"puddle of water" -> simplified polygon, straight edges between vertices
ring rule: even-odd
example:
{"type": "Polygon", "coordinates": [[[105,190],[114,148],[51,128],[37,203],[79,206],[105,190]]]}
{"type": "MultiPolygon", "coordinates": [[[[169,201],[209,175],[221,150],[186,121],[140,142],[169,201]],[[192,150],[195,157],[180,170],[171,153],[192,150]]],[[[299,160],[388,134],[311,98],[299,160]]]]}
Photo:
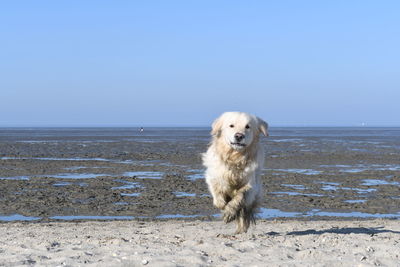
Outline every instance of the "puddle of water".
{"type": "Polygon", "coordinates": [[[68,182],[61,182],[59,183],[54,183],[53,186],[60,187],[72,185],[72,183],[68,182]]]}
{"type": "Polygon", "coordinates": [[[204,172],[206,170],[196,169],[191,169],[187,171],[193,174],[188,175],[187,178],[192,181],[199,179],[205,179],[204,172]]]}
{"type": "Polygon", "coordinates": [[[120,186],[116,187],[112,187],[111,189],[116,190],[131,189],[138,188],[143,188],[140,184],[136,182],[132,182],[118,179],[113,181],[119,182],[125,184],[125,185],[120,186]]]}
{"type": "Polygon", "coordinates": [[[89,185],[86,183],[79,183],[63,182],[57,182],[59,183],[54,183],[53,186],[58,187],[68,186],[71,185],[75,184],[81,186],[81,187],[85,187],[89,185]]]}
{"type": "Polygon", "coordinates": [[[54,143],[57,141],[50,140],[46,141],[48,140],[44,141],[40,140],[22,140],[20,141],[15,141],[18,143],[24,143],[33,144],[40,143],[38,144],[45,143],[54,143]]]}
{"type": "Polygon", "coordinates": [[[141,193],[122,193],[119,195],[124,196],[137,197],[141,195],[141,193]]]}
{"type": "Polygon", "coordinates": [[[0,180],[29,180],[31,179],[27,176],[17,176],[13,177],[0,177],[0,180]]]}
{"type": "Polygon", "coordinates": [[[162,179],[163,175],[163,173],[161,172],[143,171],[140,171],[136,172],[127,172],[123,173],[123,176],[132,177],[136,177],[142,179],[162,179]]]}
{"type": "Polygon", "coordinates": [[[192,174],[187,176],[189,180],[193,181],[199,179],[205,179],[204,174],[200,173],[202,174],[198,173],[200,174],[192,174]]]}
{"type": "Polygon", "coordinates": [[[385,214],[375,213],[375,214],[360,212],[330,212],[322,211],[315,209],[304,213],[296,212],[284,212],[278,209],[273,209],[261,208],[258,216],[262,219],[279,218],[292,217],[309,217],[313,216],[332,217],[365,218],[400,218],[400,212],[391,214],[385,214]]]}
{"type": "Polygon", "coordinates": [[[293,138],[291,139],[273,139],[268,141],[280,143],[281,142],[291,142],[296,143],[305,141],[303,139],[293,138]]]}
{"type": "Polygon", "coordinates": [[[358,164],[353,166],[349,165],[320,165],[320,167],[325,168],[340,168],[339,172],[350,173],[355,173],[372,170],[373,171],[396,171],[400,170],[400,165],[388,164],[381,165],[379,164],[366,165],[364,164],[358,164]]]}
{"type": "Polygon", "coordinates": [[[321,197],[325,196],[320,194],[307,193],[303,193],[287,191],[283,191],[281,192],[271,192],[271,194],[279,195],[283,195],[298,196],[298,195],[305,196],[321,197]]]}
{"type": "Polygon", "coordinates": [[[130,216],[53,216],[48,218],[55,220],[68,220],[66,221],[73,220],[132,220],[136,217],[130,216]]]}
{"type": "Polygon", "coordinates": [[[377,191],[377,189],[371,188],[366,189],[360,188],[341,187],[338,186],[340,185],[339,183],[329,182],[317,182],[315,183],[319,183],[324,185],[320,188],[325,191],[329,191],[346,190],[357,191],[358,194],[363,194],[372,192],[377,191]]]}
{"type": "Polygon", "coordinates": [[[333,185],[323,185],[321,188],[321,190],[328,191],[335,191],[339,189],[337,186],[333,185]]]}
{"type": "Polygon", "coordinates": [[[195,197],[196,195],[195,193],[179,192],[172,192],[174,193],[176,197],[195,197]]]}
{"type": "Polygon", "coordinates": [[[81,144],[79,143],[112,143],[116,141],[108,140],[97,140],[93,141],[83,140],[45,140],[20,140],[22,141],[17,141],[15,142],[22,143],[33,143],[31,144],[40,143],[48,143],[52,144],[65,143],[78,143],[80,146],[81,144]]]}
{"type": "Polygon", "coordinates": [[[353,166],[349,165],[344,165],[339,164],[335,165],[320,165],[320,167],[325,168],[350,168],[353,166]]]}
{"type": "Polygon", "coordinates": [[[0,159],[3,160],[24,160],[28,159],[37,160],[59,161],[111,161],[110,159],[98,158],[78,158],[80,157],[74,158],[60,158],[42,157],[1,157],[0,159]]]}
{"type": "Polygon", "coordinates": [[[266,169],[269,170],[283,172],[292,173],[296,173],[308,175],[317,175],[322,173],[322,171],[315,170],[311,169],[266,169]]]}
{"type": "Polygon", "coordinates": [[[289,184],[280,184],[283,186],[299,190],[304,190],[307,188],[303,185],[289,184]]]}
{"type": "Polygon", "coordinates": [[[340,189],[346,190],[350,190],[357,191],[358,194],[363,194],[373,192],[378,190],[376,189],[371,188],[367,189],[357,188],[352,188],[344,187],[340,189]]]}
{"type": "Polygon", "coordinates": [[[131,164],[145,166],[153,166],[161,162],[160,160],[149,160],[145,161],[133,160],[124,160],[120,161],[115,161],[115,163],[126,164],[131,164]]]}
{"type": "Polygon", "coordinates": [[[343,202],[350,203],[364,203],[368,200],[346,200],[343,202]]]}
{"type": "Polygon", "coordinates": [[[260,213],[257,214],[258,217],[262,219],[276,218],[285,217],[298,217],[303,215],[302,213],[296,212],[284,212],[278,209],[272,209],[264,208],[260,208],[260,213]]]}
{"type": "Polygon", "coordinates": [[[168,219],[185,218],[190,218],[201,217],[205,215],[190,215],[174,214],[163,214],[158,216],[157,216],[154,218],[161,219],[168,219]]]}
{"type": "Polygon", "coordinates": [[[341,183],[330,182],[320,181],[318,181],[314,183],[321,184],[322,184],[321,190],[328,191],[335,191],[339,189],[338,187],[340,184],[341,183]]]}
{"type": "Polygon", "coordinates": [[[326,216],[333,217],[345,217],[366,218],[400,218],[400,212],[391,214],[383,214],[377,213],[371,214],[373,213],[355,212],[328,212],[317,210],[313,210],[308,213],[308,216],[319,216],[328,217],[326,216]]]}
{"type": "Polygon", "coordinates": [[[384,180],[374,179],[365,179],[363,183],[361,184],[363,185],[370,186],[387,185],[400,185],[400,183],[398,182],[389,182],[384,180]]]}
{"type": "Polygon", "coordinates": [[[325,185],[339,186],[340,184],[341,183],[332,182],[318,181],[319,182],[315,182],[317,183],[325,185]]]}
{"type": "Polygon", "coordinates": [[[340,170],[340,172],[351,173],[357,173],[362,172],[367,170],[369,169],[361,168],[355,168],[351,169],[346,169],[340,170]]]}
{"type": "Polygon", "coordinates": [[[371,188],[366,189],[358,188],[340,187],[328,185],[326,185],[321,188],[321,189],[327,191],[348,190],[353,191],[357,191],[358,194],[363,194],[373,192],[378,190],[371,188]]]}
{"type": "Polygon", "coordinates": [[[58,178],[65,179],[89,179],[96,178],[102,176],[110,176],[107,174],[103,174],[85,173],[61,173],[63,174],[51,175],[45,175],[48,177],[58,178]]]}
{"type": "Polygon", "coordinates": [[[81,166],[77,166],[73,167],[68,167],[63,169],[66,170],[73,170],[71,171],[82,169],[88,168],[89,167],[81,166]]]}
{"type": "Polygon", "coordinates": [[[42,219],[39,217],[29,217],[18,214],[13,214],[15,215],[1,216],[0,217],[0,221],[9,221],[7,222],[14,221],[33,221],[42,219]]]}
{"type": "Polygon", "coordinates": [[[127,205],[130,203],[126,202],[116,202],[113,204],[118,205],[127,205]]]}

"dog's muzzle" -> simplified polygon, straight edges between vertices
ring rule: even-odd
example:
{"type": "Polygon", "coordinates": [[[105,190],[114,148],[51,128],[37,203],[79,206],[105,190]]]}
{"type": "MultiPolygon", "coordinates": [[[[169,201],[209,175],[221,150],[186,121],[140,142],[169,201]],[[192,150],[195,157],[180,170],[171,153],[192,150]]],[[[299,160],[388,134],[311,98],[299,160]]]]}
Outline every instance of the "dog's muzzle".
{"type": "Polygon", "coordinates": [[[238,143],[240,143],[245,137],[245,135],[241,133],[236,133],[234,136],[235,141],[238,143]]]}
{"type": "Polygon", "coordinates": [[[231,141],[231,145],[236,148],[242,148],[246,146],[246,144],[241,142],[244,140],[245,136],[244,134],[240,133],[236,133],[234,136],[234,140],[236,141],[232,142],[231,141]]]}

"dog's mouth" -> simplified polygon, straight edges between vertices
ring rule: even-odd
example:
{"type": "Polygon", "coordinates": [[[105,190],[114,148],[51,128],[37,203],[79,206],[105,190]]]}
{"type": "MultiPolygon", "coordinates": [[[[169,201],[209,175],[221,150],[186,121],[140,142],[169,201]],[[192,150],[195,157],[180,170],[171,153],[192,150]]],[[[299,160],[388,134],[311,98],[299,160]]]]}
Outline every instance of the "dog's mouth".
{"type": "Polygon", "coordinates": [[[229,143],[231,144],[231,146],[239,148],[242,148],[246,146],[246,144],[242,143],[234,142],[229,143]]]}

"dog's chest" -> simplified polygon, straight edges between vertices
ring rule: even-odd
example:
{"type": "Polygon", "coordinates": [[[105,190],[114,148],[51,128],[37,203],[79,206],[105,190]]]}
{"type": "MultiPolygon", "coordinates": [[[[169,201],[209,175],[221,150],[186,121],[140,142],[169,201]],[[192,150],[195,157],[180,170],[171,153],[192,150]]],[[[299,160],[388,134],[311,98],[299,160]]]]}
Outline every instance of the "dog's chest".
{"type": "Polygon", "coordinates": [[[227,165],[223,177],[228,186],[232,188],[239,188],[243,186],[247,183],[248,183],[251,175],[251,170],[247,166],[243,166],[227,165]]]}

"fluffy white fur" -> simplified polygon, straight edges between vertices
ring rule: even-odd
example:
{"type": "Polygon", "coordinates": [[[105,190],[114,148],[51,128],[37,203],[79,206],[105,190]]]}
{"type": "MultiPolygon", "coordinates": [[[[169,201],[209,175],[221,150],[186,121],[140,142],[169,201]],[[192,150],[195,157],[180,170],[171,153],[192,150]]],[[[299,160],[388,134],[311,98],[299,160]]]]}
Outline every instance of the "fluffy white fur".
{"type": "Polygon", "coordinates": [[[266,137],[268,127],[267,123],[261,119],[253,115],[241,112],[226,112],[214,121],[211,132],[212,140],[206,153],[203,154],[203,163],[206,168],[205,178],[213,198],[213,204],[218,208],[223,210],[223,218],[226,223],[236,220],[237,226],[236,234],[246,232],[249,227],[251,222],[255,223],[255,215],[262,199],[262,195],[261,170],[264,164],[264,151],[259,142],[259,136],[262,132],[266,137]]]}

